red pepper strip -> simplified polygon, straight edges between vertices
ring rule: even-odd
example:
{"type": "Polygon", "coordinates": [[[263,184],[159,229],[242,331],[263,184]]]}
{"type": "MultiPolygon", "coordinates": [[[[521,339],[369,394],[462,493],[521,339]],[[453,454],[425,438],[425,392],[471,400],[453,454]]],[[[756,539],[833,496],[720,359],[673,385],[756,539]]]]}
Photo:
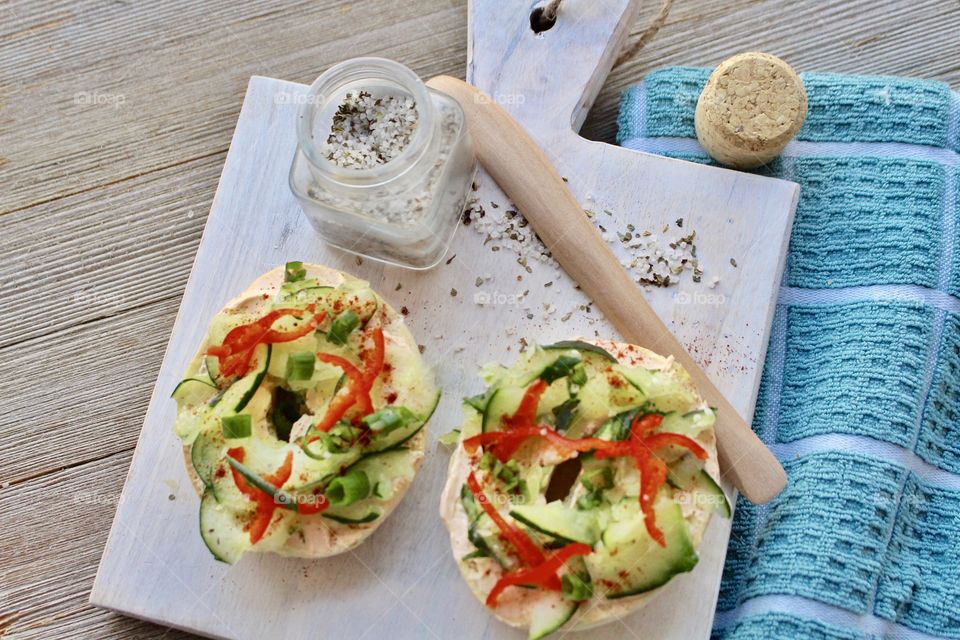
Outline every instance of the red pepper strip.
{"type": "Polygon", "coordinates": [[[536,425],[536,415],[539,402],[543,394],[549,385],[543,379],[538,379],[528,387],[516,411],[512,416],[503,418],[503,422],[510,427],[514,428],[518,427],[531,426],[536,425]]]}
{"type": "MultiPolygon", "coordinates": [[[[355,403],[355,396],[351,388],[344,393],[340,393],[331,401],[323,418],[316,426],[317,430],[325,432],[330,430],[346,413],[355,403]]],[[[307,442],[312,442],[319,439],[320,435],[316,435],[307,442]]]]}
{"type": "Polygon", "coordinates": [[[266,344],[273,344],[287,342],[295,340],[307,335],[316,329],[316,328],[326,317],[326,312],[324,311],[314,315],[307,323],[295,329],[286,332],[282,332],[270,329],[259,342],[266,344]]]}
{"type": "Polygon", "coordinates": [[[558,570],[572,557],[591,554],[592,549],[589,545],[581,543],[573,543],[565,546],[551,554],[549,558],[537,566],[518,569],[503,575],[497,582],[486,598],[486,604],[490,607],[495,607],[500,594],[508,587],[514,585],[533,585],[556,591],[561,589],[561,582],[557,574],[558,570]]]}
{"type": "Polygon", "coordinates": [[[248,372],[254,349],[260,343],[268,344],[293,340],[308,334],[318,326],[326,316],[325,312],[313,315],[305,324],[289,332],[280,332],[271,329],[272,324],[281,317],[288,315],[300,315],[306,312],[313,313],[314,306],[310,304],[304,309],[283,308],[272,311],[256,321],[232,329],[224,339],[221,345],[213,346],[208,349],[207,353],[218,358],[220,363],[220,373],[225,376],[244,375],[248,372]]]}
{"type": "Polygon", "coordinates": [[[662,424],[663,416],[659,414],[648,414],[641,416],[636,416],[631,424],[631,435],[635,438],[641,438],[658,428],[662,424]]]}
{"type": "MultiPolygon", "coordinates": [[[[318,353],[317,356],[318,360],[338,367],[342,369],[346,375],[349,381],[348,392],[354,402],[360,402],[361,414],[365,415],[372,412],[372,403],[368,392],[367,392],[364,374],[354,365],[349,361],[344,358],[332,354],[318,353]]],[[[322,429],[324,431],[328,430],[336,423],[336,419],[329,427],[322,429]]],[[[326,415],[324,422],[326,422],[326,415]]]]}
{"type": "Polygon", "coordinates": [[[513,546],[521,562],[529,566],[541,565],[545,560],[544,554],[528,536],[520,529],[510,524],[501,516],[483,491],[473,472],[467,477],[467,485],[475,499],[494,522],[513,546]]]}
{"type": "MultiPolygon", "coordinates": [[[[273,497],[259,489],[249,485],[244,477],[235,469],[231,466],[234,481],[239,490],[255,502],[256,508],[254,519],[249,526],[251,543],[256,544],[266,532],[273,518],[277,505],[273,497]]],[[[265,481],[278,489],[288,480],[292,472],[293,452],[289,450],[284,462],[276,472],[262,477],[265,481]]],[[[227,454],[238,462],[242,463],[245,456],[244,448],[233,448],[228,450],[227,454]]]]}
{"type": "Polygon", "coordinates": [[[645,528],[652,538],[662,547],[666,547],[665,535],[656,525],[656,517],[653,505],[659,490],[666,480],[667,474],[666,464],[660,459],[648,453],[639,455],[636,459],[641,475],[641,489],[639,499],[641,511],[644,515],[645,528]]]}
{"type": "Polygon", "coordinates": [[[318,496],[314,495],[316,499],[311,503],[297,503],[297,512],[306,515],[311,515],[320,513],[326,510],[331,505],[323,493],[318,496]]]}

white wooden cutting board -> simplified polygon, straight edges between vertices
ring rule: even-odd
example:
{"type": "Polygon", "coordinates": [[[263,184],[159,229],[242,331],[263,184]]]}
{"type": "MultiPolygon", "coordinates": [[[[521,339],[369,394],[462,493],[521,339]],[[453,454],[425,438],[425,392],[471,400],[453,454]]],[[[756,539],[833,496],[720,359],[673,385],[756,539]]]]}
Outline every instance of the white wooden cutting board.
{"type": "MultiPolygon", "coordinates": [[[[494,620],[462,583],[437,511],[448,455],[435,439],[460,423],[460,397],[481,391],[477,365],[493,360],[512,361],[522,338],[545,343],[576,336],[617,337],[597,312],[577,308],[587,302],[566,276],[548,265],[534,264],[529,274],[506,248],[496,252],[474,226],[459,229],[446,263],[425,274],[390,268],[328,248],[314,233],[287,187],[287,172],[296,146],[295,119],[306,86],[254,76],[248,91],[90,598],[96,606],[217,638],[520,638],[525,635],[494,620]],[[183,467],[179,440],[171,433],[176,408],[169,396],[218,309],[259,274],[290,259],[324,263],[368,279],[395,308],[408,307],[410,327],[436,370],[445,395],[430,425],[430,443],[422,470],[397,512],[356,552],[316,562],[250,554],[233,568],[213,561],[197,531],[198,502],[183,467]],[[485,297],[502,304],[477,305],[485,297]]],[[[530,33],[527,3],[488,1],[472,3],[469,80],[503,100],[555,160],[586,207],[610,210],[619,224],[652,229],[682,217],[688,229],[697,229],[699,254],[707,272],[722,277],[716,290],[685,278],[678,287],[650,292],[649,301],[747,418],[751,417],[797,191],[791,183],[658,158],[582,139],[575,134],[636,11],[630,0],[564,0],[558,25],[539,38],[530,33]]],[[[707,638],[710,630],[730,524],[716,518],[708,531],[697,569],[671,582],[654,605],[617,623],[589,632],[591,638],[707,638]]],[[[488,216],[502,215],[509,203],[489,180],[482,180],[479,196],[488,216]]]]}

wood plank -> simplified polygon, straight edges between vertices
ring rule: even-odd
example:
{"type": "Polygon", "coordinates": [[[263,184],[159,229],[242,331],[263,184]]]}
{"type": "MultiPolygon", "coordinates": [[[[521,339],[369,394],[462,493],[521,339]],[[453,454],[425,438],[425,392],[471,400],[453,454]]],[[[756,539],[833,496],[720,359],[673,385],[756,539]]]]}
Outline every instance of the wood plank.
{"type": "MultiPolygon", "coordinates": [[[[7,370],[17,374],[0,376],[0,397],[5,398],[5,410],[0,413],[0,484],[17,482],[55,470],[130,449],[136,442],[180,297],[175,294],[119,315],[75,326],[48,337],[29,341],[0,352],[7,370]]],[[[30,535],[30,528],[20,523],[23,535],[30,535]]]]}
{"type": "MultiPolygon", "coordinates": [[[[870,0],[700,0],[696,2],[675,2],[665,25],[633,59],[613,70],[582,130],[583,136],[594,140],[613,141],[616,134],[616,117],[620,92],[656,68],[669,65],[714,66],[727,57],[744,50],[763,50],[785,58],[800,71],[829,71],[842,73],[915,76],[948,82],[955,90],[960,87],[960,40],[955,35],[960,27],[960,4],[949,0],[890,1],[881,3],[870,0]]],[[[647,0],[634,27],[634,34],[642,31],[659,10],[660,0],[647,0]]]]}
{"type": "MultiPolygon", "coordinates": [[[[18,211],[3,218],[4,233],[0,237],[0,255],[10,257],[0,262],[0,306],[6,311],[0,319],[0,348],[31,340],[74,326],[114,315],[164,299],[180,298],[203,228],[225,153],[215,155],[18,211]]],[[[34,347],[44,351],[44,342],[34,347]]]]}
{"type": "MultiPolygon", "coordinates": [[[[124,452],[8,488],[0,491],[0,513],[18,515],[0,520],[0,568],[0,635],[6,640],[22,640],[46,638],[106,638],[179,639],[191,636],[89,607],[87,599],[112,516],[131,457],[130,452],[124,452]]],[[[174,498],[189,498],[190,486],[176,487],[174,498]]]]}
{"type": "Polygon", "coordinates": [[[0,76],[15,99],[5,106],[5,126],[0,132],[0,162],[5,174],[5,188],[0,197],[0,212],[12,211],[225,150],[249,76],[263,73],[310,82],[326,67],[348,55],[381,55],[398,59],[425,75],[464,72],[465,11],[460,3],[382,1],[356,6],[348,2],[220,3],[215,7],[186,0],[162,3],[97,3],[56,5],[49,13],[40,3],[22,2],[11,6],[7,37],[0,41],[0,76]]]}

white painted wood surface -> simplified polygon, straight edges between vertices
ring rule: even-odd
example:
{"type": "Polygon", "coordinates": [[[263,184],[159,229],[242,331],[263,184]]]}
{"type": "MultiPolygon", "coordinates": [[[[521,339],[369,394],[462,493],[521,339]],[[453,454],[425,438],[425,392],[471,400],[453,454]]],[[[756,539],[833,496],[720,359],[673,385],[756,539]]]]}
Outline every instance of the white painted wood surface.
{"type": "MultiPolygon", "coordinates": [[[[327,248],[313,233],[287,187],[286,174],[295,146],[296,103],[306,86],[264,78],[252,78],[217,191],[90,598],[94,604],[137,617],[215,637],[246,638],[283,637],[518,638],[524,635],[493,620],[461,581],[436,509],[448,457],[434,439],[460,421],[460,397],[480,390],[476,365],[491,360],[509,361],[516,355],[519,337],[545,342],[576,335],[612,334],[596,313],[578,312],[566,323],[540,312],[543,302],[570,309],[587,303],[564,275],[542,264],[528,274],[509,256],[492,252],[470,227],[458,231],[449,263],[423,274],[385,267],[327,248]],[[399,509],[357,552],[322,561],[305,561],[251,555],[232,568],[213,561],[196,531],[197,503],[182,465],[179,444],[171,431],[175,404],[167,397],[204,333],[207,322],[223,303],[260,273],[293,258],[325,263],[368,279],[391,303],[408,306],[410,327],[435,366],[445,395],[430,426],[431,443],[422,471],[399,509]],[[477,306],[474,293],[518,295],[531,291],[521,304],[477,306]],[[478,288],[475,279],[484,273],[492,276],[478,288]]],[[[683,218],[701,235],[700,255],[719,270],[734,256],[741,267],[723,272],[724,282],[710,293],[726,296],[723,304],[673,305],[672,295],[706,293],[705,285],[686,284],[650,295],[653,306],[673,327],[746,416],[752,407],[794,189],[787,183],[646,156],[582,140],[580,149],[596,151],[580,165],[568,152],[557,157],[578,194],[594,193],[597,209],[607,207],[641,226],[683,218]]],[[[642,637],[675,638],[707,637],[729,528],[726,521],[711,525],[698,569],[670,584],[660,603],[624,621],[642,637]],[[684,601],[682,617],[669,610],[684,601]]],[[[624,627],[616,624],[591,632],[591,637],[623,637],[624,627]]],[[[472,73],[476,73],[479,41],[474,37],[472,73]]],[[[543,142],[555,156],[563,139],[543,142]]],[[[484,185],[484,201],[498,197],[484,185]]],[[[528,87],[532,102],[538,88],[528,87]]]]}

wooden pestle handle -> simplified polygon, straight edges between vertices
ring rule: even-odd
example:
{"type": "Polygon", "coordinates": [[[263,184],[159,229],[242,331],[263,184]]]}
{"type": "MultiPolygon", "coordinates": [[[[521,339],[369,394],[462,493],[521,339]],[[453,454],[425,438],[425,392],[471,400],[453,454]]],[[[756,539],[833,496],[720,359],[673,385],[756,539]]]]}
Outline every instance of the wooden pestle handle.
{"type": "Polygon", "coordinates": [[[786,486],[786,475],[778,461],[718,390],[656,314],[583,211],[582,207],[545,154],[513,117],[478,89],[463,81],[447,76],[436,76],[426,84],[456,99],[465,111],[468,126],[479,161],[526,218],[562,267],[580,286],[628,342],[674,357],[688,372],[705,399],[718,409],[716,427],[720,465],[724,476],[729,476],[740,492],[753,503],[767,503],[786,486]]]}

